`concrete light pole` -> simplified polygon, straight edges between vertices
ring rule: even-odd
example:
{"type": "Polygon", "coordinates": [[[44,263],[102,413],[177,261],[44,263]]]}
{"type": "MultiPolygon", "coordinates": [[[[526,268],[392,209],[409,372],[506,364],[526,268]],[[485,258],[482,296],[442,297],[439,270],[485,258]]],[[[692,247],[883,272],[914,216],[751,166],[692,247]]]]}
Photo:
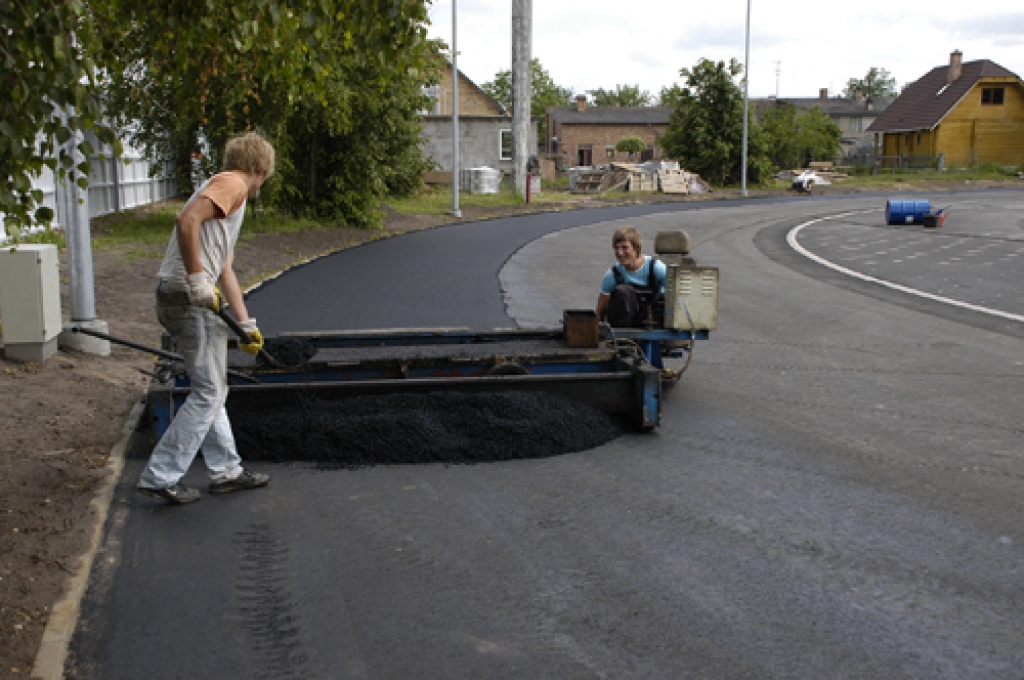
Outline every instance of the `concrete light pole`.
{"type": "Polygon", "coordinates": [[[74,132],[64,148],[74,160],[75,167],[69,170],[63,182],[58,182],[56,188],[57,198],[64,223],[68,255],[69,292],[71,321],[61,334],[60,345],[103,356],[110,355],[109,341],[70,332],[69,326],[78,326],[106,333],[109,329],[107,323],[96,318],[93,264],[88,191],[81,188],[77,182],[82,176],[77,166],[86,159],[77,148],[83,137],[82,132],[74,132]]]}
{"type": "Polygon", "coordinates": [[[527,164],[531,155],[530,142],[530,123],[532,76],[531,56],[532,42],[532,0],[512,0],[512,89],[513,141],[512,158],[514,186],[517,193],[525,198],[527,193],[527,164]]]}
{"type": "Polygon", "coordinates": [[[749,77],[750,49],[750,16],[751,0],[747,0],[744,75],[744,98],[743,121],[742,156],[741,187],[741,192],[743,196],[747,196],[747,172],[748,150],[748,108],[749,104],[748,99],[749,77]]]}
{"type": "Polygon", "coordinates": [[[458,87],[459,73],[457,65],[457,0],[452,0],[452,67],[453,97],[452,101],[453,141],[452,188],[452,207],[450,214],[456,217],[462,217],[459,202],[460,161],[459,154],[460,139],[459,134],[458,105],[458,87]]]}

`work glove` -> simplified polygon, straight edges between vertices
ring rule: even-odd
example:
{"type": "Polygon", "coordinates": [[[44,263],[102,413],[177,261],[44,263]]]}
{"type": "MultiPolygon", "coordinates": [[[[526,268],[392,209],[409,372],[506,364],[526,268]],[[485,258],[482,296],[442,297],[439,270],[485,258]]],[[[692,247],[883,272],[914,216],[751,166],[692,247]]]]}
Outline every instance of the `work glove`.
{"type": "Polygon", "coordinates": [[[238,324],[247,333],[251,341],[247,343],[242,339],[239,340],[239,346],[245,352],[251,355],[257,355],[264,346],[264,339],[256,324],[255,319],[251,318],[238,324]]]}
{"type": "Polygon", "coordinates": [[[219,290],[215,285],[211,284],[204,273],[187,274],[187,289],[189,301],[192,305],[211,309],[216,313],[220,312],[223,301],[223,296],[219,290]]]}

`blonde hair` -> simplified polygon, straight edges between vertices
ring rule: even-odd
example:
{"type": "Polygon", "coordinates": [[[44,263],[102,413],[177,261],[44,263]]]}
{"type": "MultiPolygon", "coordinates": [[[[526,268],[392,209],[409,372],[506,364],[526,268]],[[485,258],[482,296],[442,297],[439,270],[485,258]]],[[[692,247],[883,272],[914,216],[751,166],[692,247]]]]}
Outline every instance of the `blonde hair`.
{"type": "Polygon", "coordinates": [[[275,163],[275,152],[270,143],[259,132],[248,132],[233,137],[226,145],[224,155],[224,171],[236,170],[252,174],[263,173],[268,177],[273,174],[275,163]]]}
{"type": "Polygon", "coordinates": [[[613,239],[613,247],[622,242],[627,241],[633,245],[635,250],[636,255],[640,256],[642,243],[640,233],[633,227],[628,225],[619,228],[614,232],[613,239]]]}

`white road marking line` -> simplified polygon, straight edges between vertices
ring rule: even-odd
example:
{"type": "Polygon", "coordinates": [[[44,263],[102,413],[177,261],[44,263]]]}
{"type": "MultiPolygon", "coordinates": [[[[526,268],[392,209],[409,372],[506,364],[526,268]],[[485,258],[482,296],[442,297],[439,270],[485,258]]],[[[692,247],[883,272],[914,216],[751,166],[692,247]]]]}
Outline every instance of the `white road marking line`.
{"type": "Polygon", "coordinates": [[[869,210],[849,212],[812,220],[798,225],[789,231],[787,235],[787,243],[797,252],[807,258],[829,268],[846,275],[902,292],[949,305],[963,308],[998,317],[1020,322],[1024,322],[1024,316],[1000,311],[918,290],[876,277],[860,273],[834,263],[807,250],[799,243],[797,238],[800,232],[806,227],[823,221],[838,219],[852,215],[878,211],[874,210],[869,210]]]}

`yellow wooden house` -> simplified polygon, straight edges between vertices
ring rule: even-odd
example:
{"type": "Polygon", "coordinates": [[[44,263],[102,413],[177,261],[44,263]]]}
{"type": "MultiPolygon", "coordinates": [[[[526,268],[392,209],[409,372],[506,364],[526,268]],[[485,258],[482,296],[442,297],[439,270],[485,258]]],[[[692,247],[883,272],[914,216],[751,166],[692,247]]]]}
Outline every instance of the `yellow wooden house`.
{"type": "Polygon", "coordinates": [[[866,130],[874,135],[876,156],[883,156],[883,164],[889,166],[913,160],[930,159],[947,167],[971,167],[985,162],[1015,167],[1024,163],[1024,83],[1019,76],[988,60],[963,62],[961,51],[951,53],[949,65],[937,67],[909,86],[866,130]]]}

